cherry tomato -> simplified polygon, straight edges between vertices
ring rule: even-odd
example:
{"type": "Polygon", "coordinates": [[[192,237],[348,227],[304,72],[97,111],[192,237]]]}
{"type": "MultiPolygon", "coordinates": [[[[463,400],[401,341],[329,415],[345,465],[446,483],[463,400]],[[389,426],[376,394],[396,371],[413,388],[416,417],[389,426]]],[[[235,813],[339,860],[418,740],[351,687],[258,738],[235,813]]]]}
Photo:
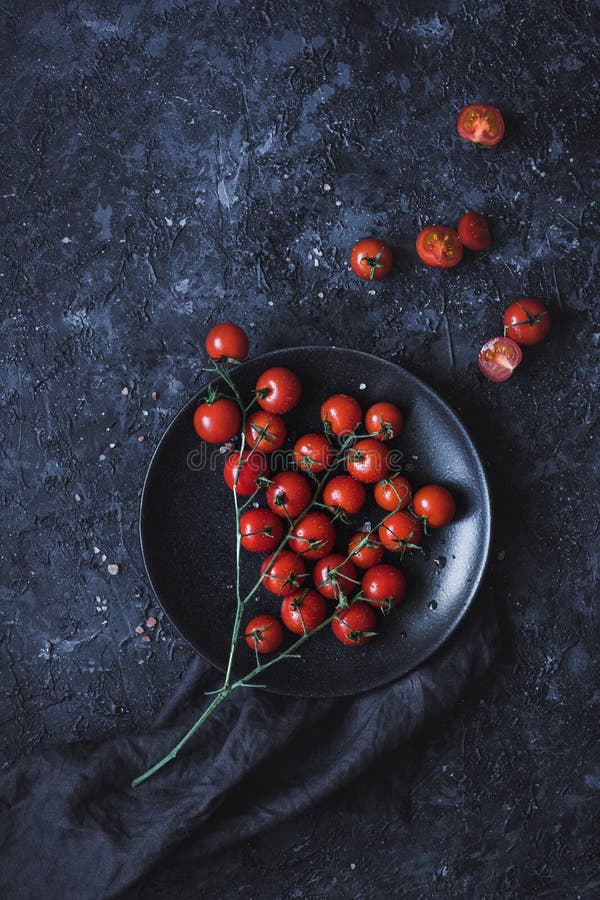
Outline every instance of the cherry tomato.
{"type": "Polygon", "coordinates": [[[408,505],[412,498],[412,488],[410,482],[403,476],[399,474],[389,476],[376,484],[374,490],[374,498],[377,504],[383,509],[389,511],[393,511],[397,509],[402,509],[408,505]]]}
{"type": "Polygon", "coordinates": [[[316,560],[327,556],[334,547],[336,536],[335,528],[330,519],[326,514],[316,511],[310,511],[294,526],[288,541],[289,549],[307,559],[316,560]]]}
{"type": "Polygon", "coordinates": [[[283,629],[279,619],[271,615],[264,614],[255,617],[248,622],[245,629],[245,639],[246,643],[250,649],[255,650],[259,653],[270,653],[276,650],[281,644],[283,640],[283,629]]]}
{"type": "Polygon", "coordinates": [[[271,453],[281,448],[286,438],[286,427],[283,418],[279,415],[259,410],[247,416],[245,436],[248,447],[258,450],[266,454],[271,453]]]}
{"type": "Polygon", "coordinates": [[[321,404],[320,414],[326,434],[335,434],[338,437],[346,437],[351,434],[362,421],[362,411],[359,404],[353,397],[343,394],[338,394],[330,397],[321,404]]]}
{"type": "Polygon", "coordinates": [[[350,259],[350,265],[355,274],[364,280],[379,280],[387,276],[391,270],[393,263],[393,255],[391,249],[381,241],[371,237],[360,240],[351,250],[350,259]]]}
{"type": "Polygon", "coordinates": [[[367,433],[377,440],[384,442],[391,440],[396,437],[401,433],[403,426],[403,416],[399,408],[393,404],[388,402],[380,402],[373,405],[367,410],[364,420],[367,433]]]}
{"type": "Polygon", "coordinates": [[[522,362],[522,351],[518,344],[510,338],[500,336],[489,339],[481,348],[478,359],[478,364],[481,371],[487,378],[495,382],[504,382],[510,378],[514,370],[522,362]]]}
{"type": "Polygon", "coordinates": [[[323,622],[327,616],[327,605],[322,595],[313,589],[305,589],[283,598],[281,609],[281,617],[285,625],[291,632],[301,635],[311,632],[323,622]]]}
{"type": "Polygon", "coordinates": [[[352,562],[361,569],[367,569],[381,562],[384,552],[384,548],[374,535],[371,535],[367,532],[357,532],[351,539],[348,546],[348,555],[351,556],[352,562]]]}
{"type": "Polygon", "coordinates": [[[346,467],[351,476],[364,483],[373,483],[387,476],[390,469],[387,456],[387,451],[380,441],[371,438],[367,438],[358,441],[348,450],[346,458],[346,467]]]}
{"type": "Polygon", "coordinates": [[[252,494],[257,488],[257,479],[261,477],[268,478],[271,469],[264,455],[260,453],[256,453],[245,450],[242,456],[242,463],[239,467],[240,452],[236,451],[229,456],[225,463],[223,472],[225,481],[228,487],[233,491],[238,467],[239,473],[236,489],[238,495],[247,496],[252,494]]]}
{"type": "Polygon", "coordinates": [[[361,601],[357,601],[347,608],[338,612],[332,622],[332,630],[334,634],[343,644],[354,647],[364,645],[376,635],[375,629],[377,624],[376,613],[370,605],[361,601]]]}
{"type": "Polygon", "coordinates": [[[368,569],[363,576],[361,584],[361,592],[366,602],[387,612],[398,605],[404,600],[407,589],[407,583],[404,573],[396,567],[388,564],[380,564],[368,569]]]}
{"type": "Polygon", "coordinates": [[[263,561],[260,569],[261,575],[264,575],[262,582],[265,589],[278,596],[285,596],[299,590],[307,577],[306,567],[302,559],[296,554],[288,550],[282,550],[273,562],[272,555],[263,561]]]}
{"type": "Polygon", "coordinates": [[[298,404],[301,394],[301,383],[297,376],[289,369],[282,367],[273,367],[262,373],[256,384],[257,403],[266,411],[278,414],[284,414],[290,411],[298,404]]]}
{"type": "Polygon", "coordinates": [[[384,521],[378,530],[378,536],[384,547],[392,552],[399,552],[403,555],[407,550],[418,549],[423,536],[423,529],[421,521],[416,519],[407,512],[401,511],[393,514],[384,521]]]}
{"type": "Polygon", "coordinates": [[[458,224],[458,235],[461,242],[464,246],[474,251],[481,251],[487,248],[491,245],[491,238],[487,221],[483,216],[474,211],[470,211],[463,215],[458,224]]]}
{"type": "Polygon", "coordinates": [[[266,492],[266,500],[271,510],[282,518],[296,519],[305,510],[312,500],[313,489],[306,478],[299,473],[290,471],[291,472],[281,472],[273,476],[266,492]]]}
{"type": "Polygon", "coordinates": [[[459,134],[464,140],[487,147],[493,147],[500,143],[504,135],[505,128],[503,118],[499,110],[495,107],[484,104],[471,104],[466,106],[460,111],[457,122],[457,129],[459,134]]]}
{"type": "Polygon", "coordinates": [[[258,508],[244,512],[240,520],[241,545],[250,552],[267,553],[272,553],[283,539],[284,529],[280,518],[275,515],[270,509],[258,508]]]}
{"type": "Polygon", "coordinates": [[[357,587],[357,570],[353,563],[340,553],[332,553],[316,563],[313,572],[313,579],[317,590],[324,596],[330,599],[338,600],[349,595],[357,587]]]}
{"type": "Polygon", "coordinates": [[[457,233],[451,228],[441,225],[433,225],[423,229],[418,236],[416,243],[416,250],[421,260],[429,266],[443,268],[450,268],[455,266],[462,260],[463,248],[457,233]]]}
{"type": "Polygon", "coordinates": [[[349,516],[354,516],[361,510],[366,501],[366,490],[362,484],[348,475],[339,475],[332,478],[325,486],[323,492],[323,502],[334,511],[340,510],[349,516]]]}
{"type": "Polygon", "coordinates": [[[304,435],[297,440],[294,446],[294,458],[299,468],[310,473],[316,473],[324,471],[332,464],[335,454],[335,450],[324,435],[313,433],[309,433],[304,435]]]}
{"type": "Polygon", "coordinates": [[[218,444],[230,440],[239,430],[241,423],[241,413],[237,403],[228,398],[221,397],[214,400],[209,400],[201,404],[194,412],[193,423],[196,432],[205,442],[218,444]]]}
{"type": "Polygon", "coordinates": [[[242,328],[230,322],[215,325],[209,332],[206,338],[205,344],[208,355],[214,359],[232,359],[241,362],[246,358],[249,348],[249,340],[242,328]]]}
{"type": "Polygon", "coordinates": [[[413,508],[415,513],[426,520],[428,525],[435,528],[445,526],[453,520],[455,513],[455,502],[451,493],[441,485],[428,485],[418,489],[413,498],[413,508]]]}
{"type": "Polygon", "coordinates": [[[524,298],[510,305],[505,312],[503,317],[504,335],[521,345],[529,346],[538,344],[546,337],[550,330],[551,324],[551,319],[547,309],[542,303],[534,299],[524,298]]]}

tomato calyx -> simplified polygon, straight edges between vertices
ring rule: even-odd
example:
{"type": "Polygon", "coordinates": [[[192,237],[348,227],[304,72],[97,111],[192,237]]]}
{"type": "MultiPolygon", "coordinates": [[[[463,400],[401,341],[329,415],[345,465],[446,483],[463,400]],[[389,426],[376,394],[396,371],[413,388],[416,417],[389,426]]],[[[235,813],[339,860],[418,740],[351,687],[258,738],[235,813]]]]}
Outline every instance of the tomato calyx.
{"type": "Polygon", "coordinates": [[[399,538],[392,529],[387,526],[385,521],[382,526],[391,535],[394,547],[400,549],[394,549],[393,552],[398,552],[400,555],[400,559],[402,559],[408,550],[423,550],[422,546],[411,541],[411,539],[414,533],[415,529],[412,530],[406,538],[399,538]]]}
{"type": "Polygon", "coordinates": [[[373,280],[375,273],[376,269],[383,268],[383,264],[380,260],[383,252],[381,249],[374,257],[370,257],[366,255],[361,258],[361,262],[369,266],[369,280],[373,280]]]}
{"type": "Polygon", "coordinates": [[[536,313],[532,313],[528,310],[520,303],[518,304],[526,318],[504,326],[503,331],[505,339],[509,331],[517,326],[522,325],[535,326],[539,324],[545,316],[549,315],[548,310],[544,309],[536,313]]]}
{"type": "Polygon", "coordinates": [[[383,440],[386,441],[391,440],[395,436],[395,432],[392,423],[385,421],[381,416],[379,420],[380,426],[379,431],[375,434],[381,435],[383,440]]]}
{"type": "Polygon", "coordinates": [[[361,644],[365,638],[369,638],[377,636],[378,632],[357,630],[353,629],[347,629],[347,623],[345,621],[342,617],[335,615],[334,620],[340,623],[346,629],[344,633],[346,638],[353,643],[361,644]]]}

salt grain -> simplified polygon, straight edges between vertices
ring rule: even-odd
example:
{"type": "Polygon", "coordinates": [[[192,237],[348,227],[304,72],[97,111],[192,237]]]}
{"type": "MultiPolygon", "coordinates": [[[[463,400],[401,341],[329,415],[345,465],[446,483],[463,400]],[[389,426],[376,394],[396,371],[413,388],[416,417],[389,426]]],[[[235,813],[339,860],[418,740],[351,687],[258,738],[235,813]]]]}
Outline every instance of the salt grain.
{"type": "Polygon", "coordinates": [[[142,626],[138,626],[135,628],[135,632],[138,634],[143,634],[144,630],[142,626]]]}
{"type": "Polygon", "coordinates": [[[94,554],[96,554],[100,553],[100,548],[99,548],[96,546],[94,546],[93,549],[94,554]]]}
{"type": "Polygon", "coordinates": [[[146,620],[146,626],[149,628],[154,628],[157,624],[157,620],[155,617],[151,616],[146,620]]]}
{"type": "Polygon", "coordinates": [[[142,638],[142,641],[146,643],[150,643],[151,641],[151,640],[150,636],[146,635],[145,634],[142,638]]]}
{"type": "Polygon", "coordinates": [[[359,390],[365,390],[366,388],[366,384],[364,383],[360,383],[359,386],[359,390]]]}
{"type": "Polygon", "coordinates": [[[125,387],[122,388],[121,393],[124,397],[125,396],[129,395],[129,388],[125,386],[125,387]]]}
{"type": "Polygon", "coordinates": [[[75,493],[74,496],[75,501],[80,502],[82,499],[81,495],[77,493],[75,493]]]}
{"type": "Polygon", "coordinates": [[[143,434],[138,436],[138,442],[142,443],[143,442],[145,441],[145,437],[143,434]]]}
{"type": "Polygon", "coordinates": [[[324,183],[323,185],[323,189],[326,193],[327,192],[331,190],[331,185],[327,183],[324,183]]]}
{"type": "Polygon", "coordinates": [[[498,554],[498,560],[501,561],[505,559],[506,553],[504,550],[501,550],[498,554]]]}
{"type": "Polygon", "coordinates": [[[156,402],[158,398],[158,395],[156,391],[153,391],[151,394],[151,399],[156,402]]]}
{"type": "Polygon", "coordinates": [[[119,566],[116,564],[109,564],[107,568],[109,574],[113,576],[118,574],[119,570],[119,566]]]}

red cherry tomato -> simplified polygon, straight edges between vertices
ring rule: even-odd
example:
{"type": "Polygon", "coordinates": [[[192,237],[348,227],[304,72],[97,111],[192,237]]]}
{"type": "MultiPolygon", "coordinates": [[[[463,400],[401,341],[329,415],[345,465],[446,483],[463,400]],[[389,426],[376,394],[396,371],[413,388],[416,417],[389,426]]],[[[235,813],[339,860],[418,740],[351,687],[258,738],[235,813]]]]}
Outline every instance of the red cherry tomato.
{"type": "Polygon", "coordinates": [[[387,276],[391,270],[393,263],[393,255],[391,249],[384,243],[374,238],[366,238],[361,240],[352,248],[350,256],[350,265],[355,274],[364,280],[379,280],[387,276]]]}
{"type": "Polygon", "coordinates": [[[433,267],[446,268],[454,267],[461,261],[463,253],[463,247],[456,232],[451,228],[441,225],[433,225],[423,229],[418,236],[416,243],[416,250],[421,260],[426,264],[433,267]]]}
{"type": "Polygon", "coordinates": [[[239,431],[241,423],[241,413],[237,403],[228,398],[221,397],[211,401],[207,401],[198,406],[194,414],[193,423],[196,432],[205,442],[218,444],[229,440],[239,431]]]}
{"type": "Polygon", "coordinates": [[[326,514],[316,511],[310,511],[294,526],[288,541],[289,549],[307,559],[316,560],[327,556],[334,547],[336,536],[335,528],[330,519],[326,514]]]}
{"type": "Polygon", "coordinates": [[[223,473],[225,481],[228,487],[233,491],[238,467],[239,472],[236,490],[237,495],[247,496],[252,494],[257,488],[257,479],[261,477],[268,477],[270,473],[270,468],[264,454],[245,451],[242,456],[241,466],[239,466],[240,452],[236,451],[229,456],[225,463],[223,473]]]}
{"type": "Polygon", "coordinates": [[[361,584],[361,592],[366,602],[387,612],[398,605],[404,600],[407,589],[406,577],[403,572],[393,565],[381,564],[368,569],[363,576],[361,584]]]}
{"type": "Polygon", "coordinates": [[[327,616],[327,605],[322,595],[313,589],[304,589],[284,598],[281,607],[281,617],[286,627],[292,632],[300,635],[309,633],[322,624],[327,616]]]}
{"type": "Polygon", "coordinates": [[[366,501],[366,490],[362,484],[348,475],[339,475],[332,478],[325,486],[323,490],[323,502],[334,511],[340,510],[349,516],[354,516],[361,510],[366,501]]]}
{"type": "Polygon", "coordinates": [[[455,502],[453,496],[447,489],[439,485],[428,485],[419,489],[415,494],[413,500],[413,508],[415,513],[426,520],[428,525],[435,528],[444,526],[450,523],[455,515],[455,502]]]}
{"type": "Polygon", "coordinates": [[[313,570],[313,578],[316,589],[324,596],[330,599],[338,600],[349,595],[357,586],[357,570],[351,561],[341,554],[333,553],[317,562],[313,570]]]}
{"type": "Polygon", "coordinates": [[[240,521],[241,545],[250,552],[267,553],[272,553],[283,539],[284,529],[280,518],[275,515],[271,510],[262,508],[247,510],[241,517],[240,521]]]}
{"type": "Polygon", "coordinates": [[[343,394],[338,394],[330,397],[321,404],[320,414],[326,433],[335,435],[339,437],[345,437],[351,434],[362,421],[362,411],[359,404],[353,397],[343,394]]]}
{"type": "Polygon", "coordinates": [[[412,488],[410,482],[403,476],[399,474],[389,476],[376,484],[374,488],[374,498],[377,504],[383,509],[389,511],[406,508],[412,499],[412,488]]]}
{"type": "Polygon", "coordinates": [[[464,140],[487,147],[493,147],[500,143],[504,135],[505,127],[503,118],[498,108],[485,104],[471,104],[464,107],[459,114],[457,122],[457,129],[459,134],[464,140]]]}
{"type": "Polygon", "coordinates": [[[392,552],[398,552],[403,555],[406,551],[418,548],[423,537],[423,529],[421,521],[404,511],[400,511],[393,514],[384,521],[378,530],[378,536],[384,547],[392,552]]]}
{"type": "Polygon", "coordinates": [[[246,626],[244,634],[246,643],[250,649],[255,650],[259,653],[270,653],[276,650],[281,644],[283,640],[283,629],[280,620],[271,615],[264,614],[255,617],[249,621],[246,626]]]}
{"type": "Polygon", "coordinates": [[[264,575],[262,582],[265,589],[278,596],[285,596],[301,589],[307,577],[306,567],[302,559],[296,554],[288,550],[282,550],[274,561],[272,555],[263,561],[260,569],[261,575],[264,575]]]}
{"type": "Polygon", "coordinates": [[[365,644],[376,635],[375,629],[377,625],[376,613],[370,605],[361,601],[357,601],[346,609],[338,611],[332,622],[332,630],[337,639],[347,646],[360,646],[365,644]]]}
{"type": "Polygon", "coordinates": [[[403,415],[399,408],[393,404],[388,402],[380,402],[373,405],[367,410],[364,420],[367,432],[372,437],[383,442],[391,440],[396,437],[401,433],[403,426],[403,415]]]}
{"type": "Polygon", "coordinates": [[[372,535],[367,532],[357,532],[351,539],[348,546],[348,554],[355,565],[362,569],[367,569],[380,563],[383,557],[384,549],[380,542],[372,535]]]}
{"type": "Polygon", "coordinates": [[[373,483],[386,477],[390,469],[386,449],[381,442],[372,438],[367,438],[358,441],[347,451],[346,460],[346,466],[349,474],[356,479],[364,483],[373,483]]]}
{"type": "Polygon", "coordinates": [[[313,491],[311,486],[304,476],[296,472],[281,472],[273,476],[267,488],[266,495],[267,502],[270,508],[274,513],[282,518],[296,519],[307,507],[311,503],[313,491]]]}
{"type": "Polygon", "coordinates": [[[510,378],[514,370],[522,362],[522,351],[518,344],[509,337],[495,337],[488,340],[481,348],[478,359],[478,364],[481,371],[487,378],[495,382],[504,382],[510,378]]]}
{"type": "Polygon", "coordinates": [[[241,362],[246,358],[249,348],[249,340],[242,328],[232,323],[226,322],[214,326],[209,332],[206,338],[205,344],[208,355],[214,359],[231,359],[241,362]]]}
{"type": "Polygon", "coordinates": [[[259,410],[247,416],[245,436],[248,447],[258,450],[266,454],[271,453],[281,448],[286,438],[286,427],[283,418],[279,415],[259,410]]]}
{"type": "Polygon", "coordinates": [[[278,414],[284,414],[290,411],[298,404],[301,394],[301,383],[297,376],[289,369],[282,367],[273,367],[262,373],[256,384],[257,402],[266,411],[278,414]]]}
{"type": "Polygon", "coordinates": [[[324,435],[314,433],[310,433],[299,437],[294,446],[294,458],[299,468],[310,473],[316,473],[324,471],[332,464],[335,454],[334,449],[324,435]]]}
{"type": "Polygon", "coordinates": [[[468,211],[460,220],[458,224],[458,235],[461,242],[464,246],[474,251],[481,251],[487,248],[491,245],[491,238],[487,221],[483,216],[478,213],[473,211],[468,211]]]}
{"type": "Polygon", "coordinates": [[[520,345],[528,346],[535,345],[544,340],[550,330],[551,324],[551,319],[548,311],[542,303],[534,299],[524,298],[510,305],[504,313],[503,322],[505,336],[510,338],[520,345]]]}

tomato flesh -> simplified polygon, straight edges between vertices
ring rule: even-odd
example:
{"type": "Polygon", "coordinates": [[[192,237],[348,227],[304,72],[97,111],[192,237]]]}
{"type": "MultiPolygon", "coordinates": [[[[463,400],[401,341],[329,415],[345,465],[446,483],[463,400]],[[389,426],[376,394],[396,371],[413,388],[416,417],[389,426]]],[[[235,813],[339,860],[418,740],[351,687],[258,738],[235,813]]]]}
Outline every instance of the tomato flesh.
{"type": "Polygon", "coordinates": [[[488,340],[481,348],[478,359],[478,364],[481,371],[487,378],[495,382],[505,382],[512,376],[514,369],[522,362],[522,351],[518,344],[509,337],[495,337],[488,340]]]}
{"type": "Polygon", "coordinates": [[[424,228],[418,236],[416,243],[416,249],[420,259],[426,264],[432,267],[445,268],[450,268],[455,266],[462,260],[463,248],[457,233],[451,228],[441,225],[435,225],[424,228]]]}
{"type": "Polygon", "coordinates": [[[457,129],[460,136],[465,140],[487,147],[493,147],[500,143],[504,135],[505,127],[502,115],[498,108],[485,104],[471,104],[464,107],[459,114],[457,122],[457,129]]]}

